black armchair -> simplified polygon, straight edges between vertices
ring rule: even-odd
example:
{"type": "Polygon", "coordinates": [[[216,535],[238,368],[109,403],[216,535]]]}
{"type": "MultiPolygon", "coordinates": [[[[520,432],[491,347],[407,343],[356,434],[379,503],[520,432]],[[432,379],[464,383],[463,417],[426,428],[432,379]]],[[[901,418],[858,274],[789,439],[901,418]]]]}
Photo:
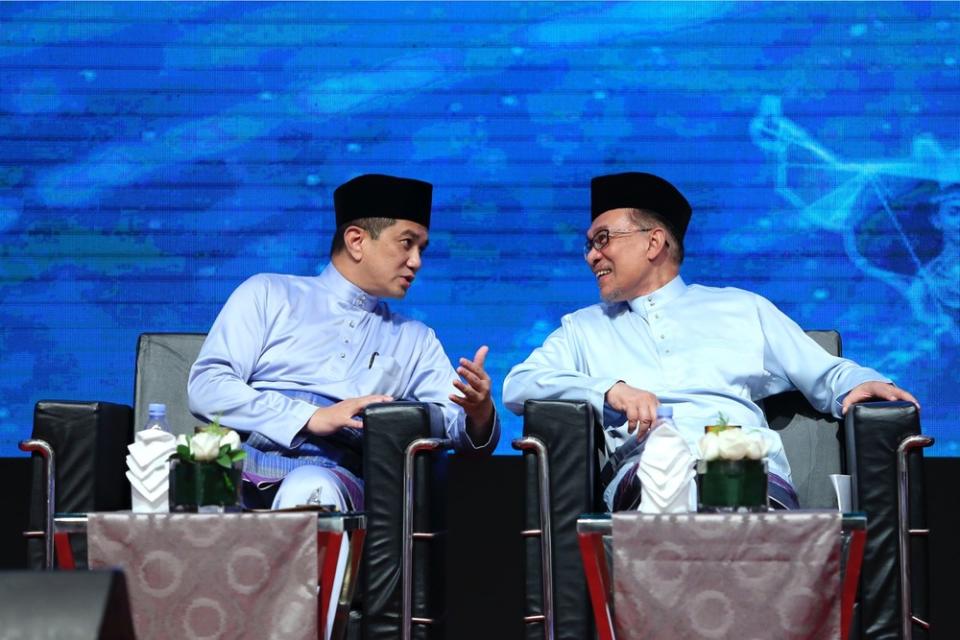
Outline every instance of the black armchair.
{"type": "MultiPolygon", "coordinates": [[[[842,422],[814,410],[799,392],[789,392],[766,399],[763,405],[771,428],[781,433],[801,506],[808,508],[837,508],[828,474],[845,473],[852,475],[852,509],[868,514],[868,534],[851,637],[876,638],[927,638],[927,558],[921,451],[914,451],[933,442],[920,434],[918,410],[912,404],[901,402],[866,403],[853,406],[842,422]]],[[[604,511],[599,476],[603,456],[601,427],[589,402],[527,401],[524,412],[524,436],[513,444],[524,452],[525,484],[524,546],[526,583],[526,638],[578,639],[593,637],[594,625],[577,542],[576,521],[579,514],[604,511]]],[[[810,331],[810,335],[830,353],[841,355],[840,336],[834,331],[810,331]]]]}
{"type": "MultiPolygon", "coordinates": [[[[444,585],[442,572],[445,487],[447,441],[441,440],[437,408],[423,403],[399,402],[369,406],[365,412],[363,461],[367,528],[360,568],[360,614],[351,611],[349,635],[354,638],[358,629],[363,639],[443,638],[444,585]]],[[[204,334],[155,333],[141,335],[137,349],[134,407],[104,402],[40,401],[35,408],[33,438],[25,448],[36,452],[33,471],[30,526],[32,533],[30,556],[32,567],[51,566],[51,513],[130,509],[130,488],[125,476],[126,447],[146,421],[147,402],[164,402],[173,432],[191,430],[197,419],[190,414],[186,394],[186,380],[203,342],[204,334]],[[45,461],[49,466],[51,483],[46,483],[45,461]],[[46,484],[54,500],[48,504],[46,484]]],[[[73,541],[75,558],[87,558],[83,539],[73,541]]]]}

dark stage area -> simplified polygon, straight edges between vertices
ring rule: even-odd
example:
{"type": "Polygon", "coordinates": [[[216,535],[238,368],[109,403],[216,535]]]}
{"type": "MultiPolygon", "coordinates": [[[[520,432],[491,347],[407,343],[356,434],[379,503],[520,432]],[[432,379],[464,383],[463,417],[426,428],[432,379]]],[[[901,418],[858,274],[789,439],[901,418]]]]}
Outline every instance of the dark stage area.
{"type": "MultiPolygon", "coordinates": [[[[523,591],[521,529],[522,501],[522,466],[520,457],[501,456],[486,460],[453,456],[449,470],[450,491],[448,509],[449,536],[446,567],[448,584],[448,638],[460,640],[518,640],[522,637],[523,591]]],[[[960,637],[960,622],[953,600],[955,578],[960,572],[960,554],[956,542],[960,537],[960,513],[951,490],[960,474],[960,458],[928,458],[924,465],[927,493],[927,511],[929,526],[932,638],[942,640],[960,637]]],[[[29,485],[29,458],[1,458],[0,463],[0,481],[5,490],[0,494],[0,507],[5,516],[0,530],[0,569],[26,568],[26,545],[20,533],[26,526],[29,485]]]]}

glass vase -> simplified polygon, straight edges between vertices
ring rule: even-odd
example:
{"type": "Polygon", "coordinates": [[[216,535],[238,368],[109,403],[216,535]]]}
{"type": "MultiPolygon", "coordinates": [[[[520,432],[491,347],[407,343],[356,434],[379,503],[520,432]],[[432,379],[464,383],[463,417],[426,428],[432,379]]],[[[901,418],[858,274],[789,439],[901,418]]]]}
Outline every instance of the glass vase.
{"type": "Polygon", "coordinates": [[[699,460],[697,477],[698,489],[698,512],[708,512],[767,511],[767,477],[766,460],[729,460],[717,459],[709,461],[699,460]]]}
{"type": "Polygon", "coordinates": [[[240,494],[241,470],[239,466],[226,468],[215,463],[185,462],[174,458],[171,462],[169,499],[171,512],[212,512],[240,510],[240,494]]]}

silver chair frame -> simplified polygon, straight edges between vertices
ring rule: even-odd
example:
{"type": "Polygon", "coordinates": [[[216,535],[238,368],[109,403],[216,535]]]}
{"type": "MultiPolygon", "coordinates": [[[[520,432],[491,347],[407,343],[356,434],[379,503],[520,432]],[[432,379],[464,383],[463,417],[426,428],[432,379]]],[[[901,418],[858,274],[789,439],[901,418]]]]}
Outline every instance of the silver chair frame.
{"type": "Polygon", "coordinates": [[[44,542],[44,570],[50,570],[54,569],[54,536],[53,536],[56,488],[55,484],[56,472],[55,455],[52,447],[47,441],[40,439],[29,439],[19,442],[19,448],[25,452],[35,452],[41,454],[43,461],[43,466],[45,481],[45,504],[44,525],[42,530],[29,530],[22,532],[25,538],[42,538],[44,542]]]}
{"type": "Polygon", "coordinates": [[[930,629],[930,623],[921,619],[913,614],[910,575],[911,577],[911,562],[909,550],[910,536],[929,536],[929,529],[911,529],[909,521],[909,480],[908,457],[911,451],[931,446],[934,442],[933,438],[923,435],[912,435],[902,440],[897,449],[898,499],[898,540],[900,583],[900,607],[901,637],[905,640],[911,640],[913,636],[913,624],[918,625],[926,630],[930,629]]]}
{"type": "Polygon", "coordinates": [[[415,540],[434,540],[445,534],[445,532],[415,532],[413,524],[414,494],[415,473],[413,464],[418,454],[448,449],[452,447],[452,440],[436,438],[421,438],[413,441],[406,447],[404,461],[404,490],[402,521],[402,558],[401,563],[402,585],[402,640],[411,640],[413,624],[432,625],[437,621],[433,618],[413,617],[413,549],[415,540]]]}
{"type": "Polygon", "coordinates": [[[529,615],[524,617],[524,624],[543,623],[545,640],[554,640],[555,625],[553,596],[554,590],[552,571],[552,531],[550,511],[551,500],[549,466],[546,445],[538,438],[530,436],[512,440],[512,447],[521,451],[532,451],[537,459],[538,469],[540,528],[521,531],[522,537],[540,537],[541,558],[543,610],[543,615],[529,615]]]}

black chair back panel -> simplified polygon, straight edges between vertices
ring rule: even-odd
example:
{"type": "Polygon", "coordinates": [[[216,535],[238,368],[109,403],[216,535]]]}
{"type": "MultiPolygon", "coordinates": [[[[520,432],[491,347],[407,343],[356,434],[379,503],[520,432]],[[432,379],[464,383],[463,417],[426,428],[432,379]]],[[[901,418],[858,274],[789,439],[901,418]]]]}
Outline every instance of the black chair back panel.
{"type": "MultiPolygon", "coordinates": [[[[129,509],[131,505],[130,487],[125,475],[126,446],[132,441],[132,410],[128,406],[104,402],[44,401],[35,404],[33,437],[47,441],[55,452],[56,512],[80,513],[129,509]]],[[[43,529],[45,514],[45,487],[42,457],[33,453],[29,526],[33,530],[43,529]]],[[[43,565],[43,540],[32,539],[28,542],[29,566],[40,569],[43,565]]],[[[85,563],[86,555],[85,541],[76,535],[72,542],[77,560],[85,563]]]]}

